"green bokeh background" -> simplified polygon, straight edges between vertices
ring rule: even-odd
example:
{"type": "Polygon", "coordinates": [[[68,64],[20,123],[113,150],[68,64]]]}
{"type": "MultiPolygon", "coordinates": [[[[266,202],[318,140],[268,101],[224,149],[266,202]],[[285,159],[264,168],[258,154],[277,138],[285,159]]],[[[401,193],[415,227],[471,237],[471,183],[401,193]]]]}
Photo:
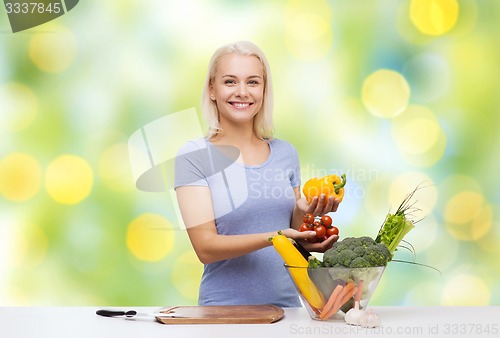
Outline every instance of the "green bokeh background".
{"type": "MultiPolygon", "coordinates": [[[[199,100],[209,57],[218,46],[236,40],[252,40],[264,50],[271,65],[274,84],[276,136],[292,142],[299,151],[304,180],[319,173],[347,172],[349,181],[344,202],[334,218],[343,236],[375,235],[388,210],[394,210],[401,199],[399,186],[407,184],[407,192],[422,180],[432,184],[418,201],[430,204],[427,215],[407,237],[417,251],[417,261],[441,269],[442,276],[430,269],[399,263],[390,263],[372,300],[372,305],[499,305],[500,201],[498,174],[500,139],[498,135],[500,99],[497,83],[500,73],[500,1],[460,0],[457,24],[444,34],[433,36],[420,32],[409,17],[410,0],[325,1],[81,1],[71,12],[47,24],[13,35],[6,14],[0,9],[0,172],[3,176],[0,185],[0,305],[144,305],[153,306],[195,304],[201,270],[167,193],[150,193],[137,190],[130,169],[127,147],[128,138],[139,128],[168,114],[194,106],[199,112],[199,100]],[[429,109],[444,140],[443,148],[422,153],[404,147],[408,141],[397,127],[407,110],[394,118],[375,117],[365,103],[361,90],[367,77],[382,68],[398,72],[410,87],[409,106],[429,109]],[[62,155],[73,155],[86,161],[91,170],[92,188],[79,202],[68,204],[50,195],[49,166],[62,155]],[[127,243],[131,222],[153,214],[168,223],[160,229],[145,221],[143,232],[165,240],[167,250],[159,245],[152,247],[153,260],[142,259],[127,243]],[[11,155],[22,154],[35,161],[12,167],[11,155]],[[16,189],[32,191],[16,198],[16,189]]],[[[425,130],[414,135],[414,147],[427,140],[425,130]]],[[[413,257],[401,249],[395,256],[408,260],[413,257]]],[[[167,136],[179,138],[187,126],[179,126],[178,132],[167,136]]]]}

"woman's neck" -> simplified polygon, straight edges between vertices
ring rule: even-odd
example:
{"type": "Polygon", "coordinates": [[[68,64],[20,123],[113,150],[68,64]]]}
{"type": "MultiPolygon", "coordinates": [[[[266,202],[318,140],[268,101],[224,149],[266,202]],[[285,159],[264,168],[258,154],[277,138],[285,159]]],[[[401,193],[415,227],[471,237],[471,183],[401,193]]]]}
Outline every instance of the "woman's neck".
{"type": "Polygon", "coordinates": [[[219,138],[210,141],[216,145],[229,145],[238,148],[240,155],[237,161],[247,165],[257,165],[266,161],[270,153],[270,148],[268,143],[256,136],[252,129],[224,128],[222,134],[219,138]]]}
{"type": "Polygon", "coordinates": [[[257,137],[253,130],[253,126],[247,127],[240,126],[238,127],[223,127],[221,136],[211,142],[219,144],[232,145],[241,148],[257,142],[261,141],[261,139],[257,137]]]}

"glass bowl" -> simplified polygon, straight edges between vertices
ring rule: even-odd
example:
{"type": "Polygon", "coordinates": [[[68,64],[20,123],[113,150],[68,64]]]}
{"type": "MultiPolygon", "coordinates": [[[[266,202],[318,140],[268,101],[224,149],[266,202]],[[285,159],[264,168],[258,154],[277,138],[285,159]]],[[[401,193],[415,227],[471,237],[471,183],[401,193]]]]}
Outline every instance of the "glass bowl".
{"type": "Polygon", "coordinates": [[[289,266],[285,264],[285,267],[293,281],[302,301],[312,319],[317,320],[330,320],[341,319],[348,310],[354,307],[355,302],[358,301],[360,310],[365,308],[374,292],[385,269],[385,266],[361,268],[333,267],[318,267],[314,268],[289,266]]]}

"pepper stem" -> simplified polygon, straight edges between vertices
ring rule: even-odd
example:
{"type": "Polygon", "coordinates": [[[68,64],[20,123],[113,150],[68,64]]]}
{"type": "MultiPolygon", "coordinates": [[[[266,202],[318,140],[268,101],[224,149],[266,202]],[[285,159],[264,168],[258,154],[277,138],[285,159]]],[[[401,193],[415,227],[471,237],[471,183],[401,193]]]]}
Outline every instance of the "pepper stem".
{"type": "Polygon", "coordinates": [[[341,177],[341,182],[336,184],[333,184],[334,188],[336,194],[338,194],[340,189],[344,187],[346,183],[346,174],[342,174],[341,177]]]}

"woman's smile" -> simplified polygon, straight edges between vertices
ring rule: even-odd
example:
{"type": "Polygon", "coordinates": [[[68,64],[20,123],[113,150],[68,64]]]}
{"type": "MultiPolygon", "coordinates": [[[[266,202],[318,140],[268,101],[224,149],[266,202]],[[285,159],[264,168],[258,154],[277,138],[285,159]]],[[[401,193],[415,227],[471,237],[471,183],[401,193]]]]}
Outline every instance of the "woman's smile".
{"type": "Polygon", "coordinates": [[[235,108],[241,110],[243,110],[249,107],[254,104],[251,102],[238,102],[230,101],[229,104],[233,106],[235,108]]]}

